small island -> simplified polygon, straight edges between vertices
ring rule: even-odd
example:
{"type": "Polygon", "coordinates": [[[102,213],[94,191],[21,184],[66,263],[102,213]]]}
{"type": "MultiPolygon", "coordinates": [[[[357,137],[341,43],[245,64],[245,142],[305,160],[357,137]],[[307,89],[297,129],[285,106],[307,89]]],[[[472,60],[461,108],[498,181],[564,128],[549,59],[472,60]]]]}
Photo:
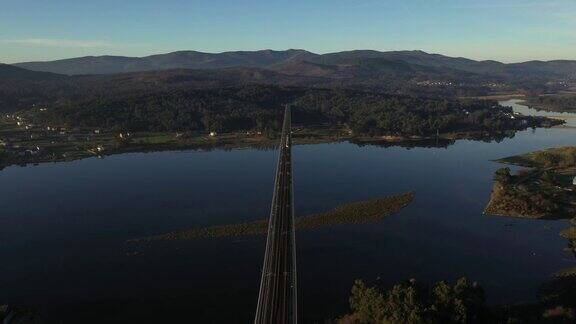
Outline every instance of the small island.
{"type": "MultiPolygon", "coordinates": [[[[412,191],[400,195],[392,196],[346,204],[329,211],[325,212],[297,218],[295,225],[297,230],[305,230],[337,225],[348,224],[361,224],[365,223],[376,222],[388,216],[396,213],[411,203],[415,195],[412,191]]],[[[266,219],[244,223],[188,229],[147,237],[130,240],[129,242],[144,242],[174,240],[192,240],[210,238],[235,237],[243,236],[260,235],[266,235],[268,220],[266,219]]]]}

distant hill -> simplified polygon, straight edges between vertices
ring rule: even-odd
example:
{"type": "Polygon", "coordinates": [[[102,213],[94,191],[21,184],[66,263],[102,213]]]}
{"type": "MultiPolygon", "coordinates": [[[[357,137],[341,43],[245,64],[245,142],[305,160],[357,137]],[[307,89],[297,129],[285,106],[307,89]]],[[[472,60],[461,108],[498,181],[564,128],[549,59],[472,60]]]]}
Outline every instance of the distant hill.
{"type": "Polygon", "coordinates": [[[565,60],[547,61],[533,61],[521,63],[513,63],[507,64],[492,60],[482,61],[477,61],[465,58],[457,57],[451,57],[438,54],[432,54],[421,51],[397,51],[383,52],[367,50],[357,50],[320,55],[309,60],[322,64],[337,65],[356,65],[366,60],[372,60],[376,59],[394,61],[400,61],[415,65],[429,67],[462,71],[488,76],[508,78],[529,77],[576,77],[576,61],[565,60]]]}
{"type": "Polygon", "coordinates": [[[367,59],[376,59],[396,61],[402,61],[411,64],[429,67],[440,68],[444,68],[458,70],[476,73],[492,73],[506,65],[503,63],[492,61],[476,61],[471,59],[450,57],[438,54],[432,54],[421,51],[396,51],[384,52],[365,50],[357,50],[353,51],[326,54],[316,59],[324,64],[350,64],[367,59]]]}
{"type": "Polygon", "coordinates": [[[298,60],[306,60],[317,55],[303,50],[290,50],[282,51],[263,50],[259,51],[241,51],[220,53],[216,54],[193,51],[181,51],[144,57],[102,56],[92,56],[44,62],[31,62],[14,64],[15,66],[32,70],[65,74],[70,75],[93,74],[108,74],[176,69],[218,69],[236,67],[261,68],[268,68],[278,64],[298,60]]]}
{"type": "Polygon", "coordinates": [[[529,76],[531,75],[543,77],[549,77],[566,76],[575,79],[576,77],[576,61],[570,60],[556,60],[552,61],[532,61],[521,63],[506,64],[505,70],[509,73],[515,76],[529,76]]]}
{"type": "Polygon", "coordinates": [[[457,70],[451,67],[437,67],[433,65],[414,64],[409,62],[392,57],[388,58],[375,56],[371,56],[359,58],[327,57],[321,56],[309,61],[296,61],[280,64],[272,68],[275,71],[288,75],[296,76],[295,75],[311,77],[322,77],[337,80],[345,80],[350,81],[354,80],[354,84],[363,81],[377,81],[409,79],[427,79],[431,78],[440,79],[450,79],[455,80],[472,78],[474,74],[464,70],[457,70]]]}
{"type": "Polygon", "coordinates": [[[10,65],[0,63],[0,81],[20,80],[35,81],[53,80],[58,79],[65,78],[65,76],[53,73],[33,71],[22,68],[17,67],[10,65]]]}
{"type": "Polygon", "coordinates": [[[194,51],[183,51],[140,57],[106,56],[92,56],[44,62],[29,62],[14,64],[14,66],[36,71],[49,72],[70,75],[95,74],[109,74],[177,69],[198,69],[251,68],[268,69],[291,75],[334,77],[362,77],[361,70],[374,69],[371,73],[383,72],[387,74],[395,69],[393,76],[412,74],[416,71],[433,73],[435,78],[437,73],[443,74],[448,73],[453,76],[463,72],[477,74],[485,77],[505,79],[538,78],[553,78],[576,77],[576,61],[561,60],[545,62],[535,61],[507,64],[495,61],[477,61],[465,58],[451,57],[419,51],[394,51],[384,52],[369,50],[356,50],[318,55],[304,50],[291,49],[283,51],[264,50],[256,51],[241,51],[217,53],[206,53],[194,51]]]}

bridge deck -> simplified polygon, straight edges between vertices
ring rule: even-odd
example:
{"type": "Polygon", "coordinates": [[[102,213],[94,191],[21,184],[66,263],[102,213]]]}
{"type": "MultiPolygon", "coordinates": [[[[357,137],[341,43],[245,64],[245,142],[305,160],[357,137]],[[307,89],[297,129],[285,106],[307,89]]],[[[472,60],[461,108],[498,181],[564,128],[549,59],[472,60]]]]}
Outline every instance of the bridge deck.
{"type": "Polygon", "coordinates": [[[291,118],[290,107],[286,107],[280,146],[280,151],[276,174],[276,178],[268,229],[268,234],[258,302],[255,320],[255,324],[270,324],[297,323],[297,302],[295,244],[291,158],[291,118]]]}

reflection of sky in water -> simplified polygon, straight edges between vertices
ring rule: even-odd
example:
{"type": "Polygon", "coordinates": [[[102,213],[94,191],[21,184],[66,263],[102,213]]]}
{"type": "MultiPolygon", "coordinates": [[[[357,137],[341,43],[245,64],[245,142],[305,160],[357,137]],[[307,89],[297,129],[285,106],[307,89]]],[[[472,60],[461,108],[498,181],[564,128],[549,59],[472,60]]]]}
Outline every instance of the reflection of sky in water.
{"type": "MultiPolygon", "coordinates": [[[[122,155],[22,168],[10,167],[0,172],[0,301],[47,304],[115,297],[134,302],[135,312],[147,308],[138,298],[171,298],[170,303],[182,302],[198,322],[237,320],[251,322],[257,291],[265,241],[263,237],[187,242],[172,242],[140,249],[138,257],[126,257],[134,248],[124,245],[124,240],[189,227],[243,222],[268,216],[277,151],[240,150],[215,152],[166,152],[122,155]]],[[[491,160],[551,147],[573,145],[576,130],[568,128],[524,130],[499,144],[462,140],[447,148],[384,148],[373,146],[360,147],[349,143],[295,146],[293,155],[296,215],[304,215],[329,209],[339,204],[415,190],[414,203],[400,213],[375,224],[333,227],[299,233],[297,240],[301,320],[313,318],[324,319],[346,311],[349,289],[354,279],[381,277],[385,285],[414,277],[427,281],[453,279],[463,275],[483,283],[491,302],[507,302],[533,299],[538,286],[557,270],[576,265],[562,250],[566,243],[557,233],[567,224],[563,221],[537,221],[489,216],[481,214],[491,192],[493,172],[501,166],[491,160]]]]}
{"type": "Polygon", "coordinates": [[[576,113],[549,112],[541,110],[537,110],[518,103],[523,101],[519,99],[513,99],[501,102],[502,105],[512,107],[514,111],[520,113],[524,115],[541,116],[550,117],[559,117],[566,118],[566,126],[571,126],[576,127],[576,113]]]}

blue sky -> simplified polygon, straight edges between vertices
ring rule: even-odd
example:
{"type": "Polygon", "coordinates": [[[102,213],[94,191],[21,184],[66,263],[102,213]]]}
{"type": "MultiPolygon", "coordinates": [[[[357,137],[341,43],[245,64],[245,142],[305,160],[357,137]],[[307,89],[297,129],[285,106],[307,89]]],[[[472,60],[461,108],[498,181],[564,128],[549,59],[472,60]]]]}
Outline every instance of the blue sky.
{"type": "Polygon", "coordinates": [[[210,52],[242,50],[302,48],[318,53],[357,49],[394,50],[410,50],[417,49],[454,56],[461,56],[477,59],[493,59],[510,62],[538,59],[576,59],[576,0],[298,0],[100,0],[96,1],[72,0],[0,0],[0,62],[9,63],[33,60],[48,60],[89,55],[116,55],[141,56],[178,50],[194,50],[210,52]]]}

